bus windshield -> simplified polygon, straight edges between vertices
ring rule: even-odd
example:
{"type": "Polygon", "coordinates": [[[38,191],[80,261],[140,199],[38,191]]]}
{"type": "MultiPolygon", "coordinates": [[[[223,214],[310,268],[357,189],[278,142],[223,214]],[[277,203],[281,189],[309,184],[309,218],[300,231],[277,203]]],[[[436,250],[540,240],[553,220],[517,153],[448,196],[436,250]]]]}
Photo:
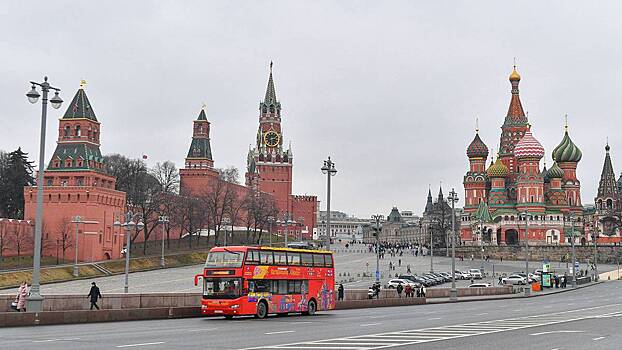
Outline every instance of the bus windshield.
{"type": "Polygon", "coordinates": [[[209,252],[205,265],[206,268],[215,267],[241,267],[244,255],[244,252],[226,251],[220,251],[216,252],[209,252]]]}
{"type": "Polygon", "coordinates": [[[234,299],[239,297],[242,293],[241,283],[241,279],[237,278],[209,278],[205,280],[205,286],[203,294],[204,298],[209,299],[234,299]]]}

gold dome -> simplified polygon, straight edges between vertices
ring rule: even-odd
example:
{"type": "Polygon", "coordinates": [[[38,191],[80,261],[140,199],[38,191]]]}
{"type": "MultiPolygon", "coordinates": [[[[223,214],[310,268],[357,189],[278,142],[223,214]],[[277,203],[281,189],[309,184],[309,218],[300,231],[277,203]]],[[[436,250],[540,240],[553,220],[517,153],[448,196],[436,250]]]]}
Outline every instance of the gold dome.
{"type": "Polygon", "coordinates": [[[515,65],[514,68],[512,72],[509,77],[509,80],[512,81],[520,81],[521,77],[520,76],[516,70],[516,69],[515,65]]]}

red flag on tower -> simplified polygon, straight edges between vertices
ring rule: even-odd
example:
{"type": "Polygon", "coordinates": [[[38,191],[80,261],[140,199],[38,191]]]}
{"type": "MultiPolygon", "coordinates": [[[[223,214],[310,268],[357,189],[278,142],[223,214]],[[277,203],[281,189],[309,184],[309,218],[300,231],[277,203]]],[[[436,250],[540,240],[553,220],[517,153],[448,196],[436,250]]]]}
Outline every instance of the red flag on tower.
{"type": "Polygon", "coordinates": [[[143,160],[147,160],[148,158],[148,156],[144,154],[142,156],[143,160]]]}

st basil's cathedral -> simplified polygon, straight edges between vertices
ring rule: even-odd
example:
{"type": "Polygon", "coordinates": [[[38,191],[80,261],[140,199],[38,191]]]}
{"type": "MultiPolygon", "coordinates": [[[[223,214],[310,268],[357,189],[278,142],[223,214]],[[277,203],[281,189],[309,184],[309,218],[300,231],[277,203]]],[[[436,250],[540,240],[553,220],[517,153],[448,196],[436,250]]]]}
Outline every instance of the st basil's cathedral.
{"type": "Polygon", "coordinates": [[[562,244],[570,242],[570,229],[574,230],[575,243],[580,243],[585,235],[583,222],[583,209],[580,193],[580,182],[576,176],[577,166],[582,157],[580,149],[574,144],[569,135],[567,126],[561,141],[551,154],[553,162],[551,167],[540,169],[540,162],[545,155],[545,150],[535,136],[521,102],[519,92],[520,76],[515,67],[509,77],[511,85],[511,98],[509,108],[502,127],[498,155],[486,166],[489,150],[480,137],[478,131],[466,150],[470,165],[463,181],[465,192],[465,204],[461,222],[460,237],[462,244],[471,245],[519,245],[528,237],[530,244],[562,244]],[[529,227],[529,236],[525,237],[527,219],[529,227]]]}

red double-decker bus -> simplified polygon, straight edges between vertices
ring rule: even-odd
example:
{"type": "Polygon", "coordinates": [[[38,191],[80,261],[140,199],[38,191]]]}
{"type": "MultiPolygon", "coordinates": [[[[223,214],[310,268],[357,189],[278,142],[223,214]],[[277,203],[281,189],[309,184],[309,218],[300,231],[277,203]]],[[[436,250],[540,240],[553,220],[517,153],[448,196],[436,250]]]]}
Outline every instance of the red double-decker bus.
{"type": "Polygon", "coordinates": [[[325,251],[285,248],[242,246],[214,247],[209,252],[202,274],[195,275],[195,285],[199,284],[199,278],[203,279],[202,315],[221,315],[227,318],[244,315],[254,315],[259,318],[263,318],[270,314],[279,314],[297,312],[307,315],[313,315],[316,311],[333,309],[335,305],[334,280],[334,266],[332,252],[325,251]]]}

